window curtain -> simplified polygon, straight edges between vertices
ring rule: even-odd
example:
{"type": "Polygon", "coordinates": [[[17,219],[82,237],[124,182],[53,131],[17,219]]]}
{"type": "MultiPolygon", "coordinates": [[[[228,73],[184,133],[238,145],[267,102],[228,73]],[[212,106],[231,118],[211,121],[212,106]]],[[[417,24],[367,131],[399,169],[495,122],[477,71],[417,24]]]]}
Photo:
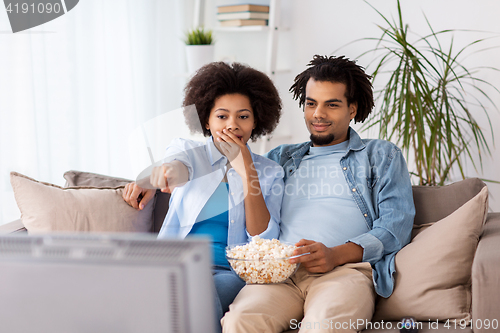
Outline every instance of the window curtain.
{"type": "MultiPolygon", "coordinates": [[[[130,151],[130,136],[141,124],[181,105],[186,76],[181,74],[185,71],[184,49],[182,41],[183,33],[190,23],[192,8],[182,0],[81,0],[75,8],[57,19],[24,32],[12,34],[6,13],[0,9],[0,225],[20,217],[10,183],[9,172],[16,171],[42,181],[64,185],[63,173],[68,170],[79,170],[135,179],[134,159],[145,158],[130,151]]],[[[147,164],[147,160],[138,164],[147,164]]]]}

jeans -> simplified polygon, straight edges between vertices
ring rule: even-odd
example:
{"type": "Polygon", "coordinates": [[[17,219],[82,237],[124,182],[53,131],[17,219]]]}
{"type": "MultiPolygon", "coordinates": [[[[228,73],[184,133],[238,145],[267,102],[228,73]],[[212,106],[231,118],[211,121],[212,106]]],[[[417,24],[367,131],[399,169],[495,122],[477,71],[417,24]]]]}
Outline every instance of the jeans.
{"type": "Polygon", "coordinates": [[[245,282],[236,275],[229,267],[216,265],[212,269],[213,280],[214,279],[216,292],[215,303],[216,325],[218,332],[222,332],[220,321],[224,315],[229,309],[229,305],[231,304],[238,293],[245,285],[245,282]]]}

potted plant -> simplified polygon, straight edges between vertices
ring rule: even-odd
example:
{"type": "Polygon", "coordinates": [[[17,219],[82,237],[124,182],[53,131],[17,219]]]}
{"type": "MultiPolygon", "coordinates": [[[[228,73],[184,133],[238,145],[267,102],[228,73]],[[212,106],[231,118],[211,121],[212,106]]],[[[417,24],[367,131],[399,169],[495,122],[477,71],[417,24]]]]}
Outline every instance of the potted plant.
{"type": "Polygon", "coordinates": [[[434,31],[428,20],[429,34],[422,37],[411,32],[408,25],[404,23],[401,11],[400,1],[397,0],[398,14],[397,21],[390,21],[374,7],[367,2],[385,21],[387,27],[378,26],[382,31],[382,36],[378,38],[363,38],[362,41],[373,40],[377,45],[360,56],[373,55],[375,60],[367,67],[374,66],[373,75],[374,86],[380,81],[384,82],[375,92],[378,108],[363,126],[364,131],[374,126],[379,126],[379,137],[394,142],[406,153],[412,175],[417,177],[419,185],[442,185],[449,179],[451,171],[456,168],[464,179],[464,157],[468,156],[477,170],[484,153],[492,155],[483,130],[475,120],[474,113],[485,112],[493,138],[493,130],[485,102],[489,103],[497,110],[495,104],[485,91],[484,87],[490,87],[500,93],[496,87],[477,76],[478,71],[486,69],[497,70],[489,67],[481,67],[467,68],[461,63],[466,54],[485,39],[474,40],[464,47],[457,49],[452,37],[443,42],[442,38],[457,30],[434,31]]]}
{"type": "Polygon", "coordinates": [[[186,45],[186,52],[188,71],[189,73],[193,73],[197,70],[204,65],[213,61],[214,54],[214,50],[212,34],[212,30],[206,30],[202,27],[198,27],[187,31],[184,41],[186,45]]]}

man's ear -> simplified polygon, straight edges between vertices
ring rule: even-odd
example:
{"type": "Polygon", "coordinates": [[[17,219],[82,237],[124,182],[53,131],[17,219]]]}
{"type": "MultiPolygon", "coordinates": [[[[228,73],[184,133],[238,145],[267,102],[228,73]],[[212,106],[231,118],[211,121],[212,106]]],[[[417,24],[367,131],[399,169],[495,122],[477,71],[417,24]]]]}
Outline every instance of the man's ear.
{"type": "Polygon", "coordinates": [[[350,116],[350,120],[354,119],[355,115],[356,117],[358,105],[357,102],[352,102],[354,103],[350,103],[348,107],[349,108],[350,116]]]}

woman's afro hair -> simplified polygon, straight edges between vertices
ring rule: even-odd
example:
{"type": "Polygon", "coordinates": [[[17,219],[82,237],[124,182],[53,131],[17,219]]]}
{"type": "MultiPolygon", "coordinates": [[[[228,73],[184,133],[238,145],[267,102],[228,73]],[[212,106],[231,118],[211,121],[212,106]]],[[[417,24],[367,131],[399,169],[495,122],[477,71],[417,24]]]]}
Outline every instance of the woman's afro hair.
{"type": "Polygon", "coordinates": [[[248,97],[252,107],[256,125],[250,137],[253,142],[259,137],[270,133],[275,129],[281,116],[282,103],[277,90],[270,78],[264,73],[239,63],[228,64],[224,62],[213,62],[200,68],[185,87],[185,97],[183,103],[185,110],[186,123],[192,132],[199,132],[201,126],[204,136],[211,136],[210,131],[205,128],[216,99],[227,94],[240,94],[248,97]],[[195,105],[198,117],[189,116],[186,110],[189,105],[195,105]]]}

